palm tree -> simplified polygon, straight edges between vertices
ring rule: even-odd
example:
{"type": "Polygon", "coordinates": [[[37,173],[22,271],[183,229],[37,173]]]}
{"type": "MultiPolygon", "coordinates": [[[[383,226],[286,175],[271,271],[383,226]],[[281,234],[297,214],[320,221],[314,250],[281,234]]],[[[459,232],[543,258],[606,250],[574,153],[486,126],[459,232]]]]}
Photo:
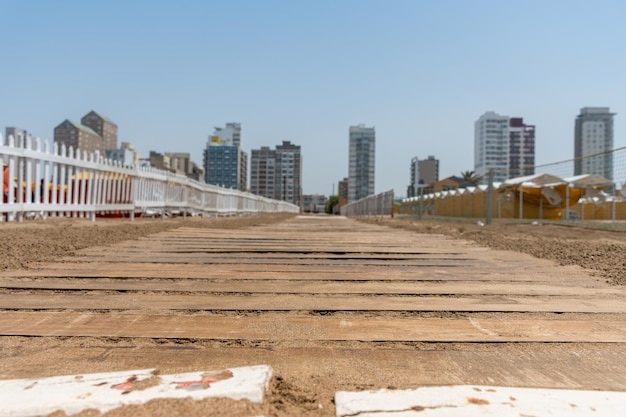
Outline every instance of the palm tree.
{"type": "Polygon", "coordinates": [[[461,174],[461,179],[463,180],[463,184],[462,187],[473,186],[477,186],[481,178],[480,176],[476,175],[475,171],[471,170],[466,170],[468,171],[462,171],[461,174]]]}

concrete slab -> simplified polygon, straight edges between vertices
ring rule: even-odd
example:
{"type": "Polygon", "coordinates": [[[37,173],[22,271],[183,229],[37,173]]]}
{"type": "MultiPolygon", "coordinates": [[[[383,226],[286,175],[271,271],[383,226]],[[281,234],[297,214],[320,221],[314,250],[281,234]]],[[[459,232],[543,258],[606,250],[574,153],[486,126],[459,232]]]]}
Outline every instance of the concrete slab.
{"type": "Polygon", "coordinates": [[[215,371],[197,372],[163,375],[157,375],[154,369],[134,370],[118,372],[76,375],[42,378],[6,380],[0,381],[0,415],[7,417],[26,417],[46,415],[58,410],[63,410],[66,414],[71,415],[87,409],[96,409],[103,413],[121,406],[135,404],[143,404],[156,398],[184,398],[189,397],[196,400],[218,397],[225,397],[237,400],[245,399],[258,403],[262,402],[272,374],[271,367],[263,365],[234,368],[215,371]]]}
{"type": "Polygon", "coordinates": [[[347,392],[336,392],[335,399],[337,417],[408,417],[412,416],[427,417],[466,417],[489,416],[509,417],[530,416],[537,417],[548,416],[571,417],[579,416],[612,417],[625,414],[626,406],[626,392],[590,391],[480,386],[464,385],[460,386],[426,387],[413,390],[395,390],[385,389],[377,391],[347,392]]]}

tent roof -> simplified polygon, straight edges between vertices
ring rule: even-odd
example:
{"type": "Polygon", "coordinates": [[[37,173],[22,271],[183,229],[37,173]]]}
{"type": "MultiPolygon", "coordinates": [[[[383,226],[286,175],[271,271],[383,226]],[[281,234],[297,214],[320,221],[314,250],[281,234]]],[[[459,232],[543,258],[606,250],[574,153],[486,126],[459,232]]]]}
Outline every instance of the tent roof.
{"type": "Polygon", "coordinates": [[[567,182],[559,177],[548,174],[536,174],[534,175],[520,177],[509,179],[503,182],[500,187],[503,188],[507,188],[513,186],[521,185],[527,187],[533,187],[552,186],[564,184],[567,182]]]}
{"type": "Polygon", "coordinates": [[[593,174],[584,174],[566,178],[565,179],[566,182],[578,186],[612,186],[613,182],[601,176],[593,174]]]}

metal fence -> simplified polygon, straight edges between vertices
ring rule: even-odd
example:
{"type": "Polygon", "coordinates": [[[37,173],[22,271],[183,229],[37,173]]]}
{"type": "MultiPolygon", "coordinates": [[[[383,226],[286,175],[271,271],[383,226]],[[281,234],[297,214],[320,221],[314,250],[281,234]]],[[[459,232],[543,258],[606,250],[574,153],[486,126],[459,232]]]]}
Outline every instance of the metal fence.
{"type": "Polygon", "coordinates": [[[427,216],[484,219],[496,219],[578,221],[626,221],[626,146],[610,151],[528,168],[529,174],[523,177],[512,178],[500,183],[492,183],[492,189],[490,193],[487,177],[483,178],[484,184],[442,191],[434,191],[419,197],[405,199],[400,208],[400,214],[408,214],[414,216],[427,216]]]}
{"type": "Polygon", "coordinates": [[[350,217],[365,216],[380,216],[387,215],[392,216],[393,212],[394,192],[392,190],[369,196],[341,207],[340,211],[341,215],[350,217]]]}
{"type": "Polygon", "coordinates": [[[55,144],[51,148],[47,142],[29,138],[22,143],[16,143],[13,137],[9,136],[5,143],[0,135],[0,161],[3,167],[3,197],[0,201],[0,220],[12,221],[32,217],[64,216],[71,217],[86,217],[94,220],[97,216],[126,217],[133,218],[137,215],[191,215],[214,216],[241,215],[268,212],[299,212],[299,207],[289,203],[270,199],[248,193],[201,183],[185,176],[149,167],[123,166],[119,163],[104,159],[98,152],[90,154],[55,144]]]}

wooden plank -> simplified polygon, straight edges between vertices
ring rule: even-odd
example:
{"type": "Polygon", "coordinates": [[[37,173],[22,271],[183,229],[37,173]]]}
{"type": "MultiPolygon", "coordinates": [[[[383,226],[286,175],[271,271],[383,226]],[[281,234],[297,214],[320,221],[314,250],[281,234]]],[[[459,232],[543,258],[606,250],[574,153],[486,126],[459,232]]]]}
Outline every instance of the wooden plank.
{"type": "Polygon", "coordinates": [[[223,280],[195,279],[168,280],[152,278],[148,279],[62,278],[53,278],[47,277],[42,279],[18,278],[0,278],[0,288],[52,290],[85,290],[195,292],[268,294],[387,294],[412,295],[531,295],[595,297],[618,296],[626,296],[626,290],[619,288],[592,288],[538,284],[530,286],[523,283],[473,282],[474,281],[432,282],[417,281],[411,282],[351,281],[334,281],[307,279],[302,282],[291,280],[284,282],[280,280],[256,280],[242,278],[223,280]]]}
{"type": "Polygon", "coordinates": [[[128,337],[209,339],[220,340],[265,340],[370,341],[423,342],[561,342],[626,343],[626,320],[591,320],[515,319],[511,320],[466,318],[453,319],[445,318],[389,318],[280,317],[273,316],[229,317],[214,315],[166,315],[110,313],[102,314],[71,312],[26,312],[6,311],[0,317],[0,335],[42,336],[128,337]]]}
{"type": "Polygon", "coordinates": [[[101,249],[80,254],[86,259],[99,258],[123,258],[121,259],[160,257],[167,259],[197,259],[202,262],[231,259],[248,261],[258,259],[262,261],[278,259],[288,262],[295,260],[316,260],[321,259],[326,260],[367,261],[374,260],[391,261],[434,260],[473,261],[477,260],[464,254],[442,253],[437,254],[423,253],[406,253],[402,254],[392,253],[352,253],[348,254],[320,253],[309,253],[298,250],[288,252],[275,250],[270,252],[258,251],[222,251],[188,250],[181,248],[153,250],[149,247],[142,250],[129,251],[125,249],[121,250],[110,249],[104,254],[101,249]]]}
{"type": "Polygon", "coordinates": [[[190,263],[201,264],[239,264],[244,263],[258,265],[298,265],[304,268],[310,265],[342,265],[351,266],[355,265],[366,266],[402,266],[425,267],[472,266],[471,262],[465,259],[406,259],[388,259],[380,260],[367,258],[363,259],[333,259],[327,258],[309,259],[302,257],[285,258],[273,258],[269,257],[255,258],[221,256],[213,257],[202,254],[171,254],[165,253],[160,255],[152,254],[136,254],[135,256],[123,254],[112,254],[98,257],[90,256],[81,257],[80,261],[87,262],[135,263],[171,263],[186,264],[190,263]]]}
{"type": "Polygon", "coordinates": [[[41,416],[55,414],[74,415],[95,409],[100,414],[127,405],[142,405],[153,400],[189,398],[195,400],[220,397],[262,403],[272,375],[272,368],[263,364],[257,366],[171,374],[159,374],[156,369],[128,370],[129,371],[70,375],[45,378],[36,378],[5,380],[0,381],[0,415],[12,417],[25,416],[41,416]]]}
{"type": "MultiPolygon", "coordinates": [[[[308,241],[279,241],[239,240],[217,239],[197,241],[198,240],[161,238],[157,240],[134,240],[119,243],[109,247],[116,250],[139,251],[146,249],[154,251],[184,250],[203,251],[218,253],[247,252],[253,251],[262,252],[270,251],[291,253],[292,252],[357,254],[364,253],[391,254],[454,254],[483,253],[489,249],[478,247],[455,247],[447,245],[443,245],[432,242],[418,246],[402,244],[403,245],[382,244],[378,243],[374,246],[360,242],[340,245],[334,244],[312,244],[308,241]]],[[[98,253],[98,249],[89,248],[80,250],[80,253],[98,253]]]]}
{"type": "Polygon", "coordinates": [[[125,278],[214,279],[255,279],[294,280],[369,281],[373,280],[392,281],[396,280],[411,281],[497,281],[514,282],[561,283],[571,286],[589,284],[589,276],[577,268],[546,266],[540,267],[530,265],[513,273],[482,265],[470,267],[402,267],[343,265],[310,265],[305,268],[298,265],[214,264],[210,265],[198,264],[186,264],[182,269],[180,264],[124,263],[120,265],[108,262],[68,263],[49,263],[32,265],[33,269],[18,271],[1,271],[0,277],[52,277],[125,278]]]}
{"type": "Polygon", "coordinates": [[[17,292],[0,294],[0,309],[17,309],[134,310],[184,310],[261,311],[406,311],[429,312],[441,311],[460,312],[529,312],[626,313],[626,301],[623,297],[605,298],[539,296],[535,297],[513,296],[480,296],[458,297],[423,296],[397,296],[379,295],[375,297],[369,296],[324,295],[320,296],[284,294],[276,294],[270,297],[263,295],[245,295],[149,294],[111,294],[93,291],[84,293],[50,293],[46,292],[22,293],[17,292]]]}
{"type": "Polygon", "coordinates": [[[613,417],[624,413],[626,402],[626,392],[568,390],[558,389],[536,389],[496,386],[454,385],[421,387],[414,390],[390,390],[386,389],[350,392],[340,391],[335,394],[336,417],[379,417],[383,416],[416,417],[425,411],[428,417],[464,417],[557,415],[561,417],[578,417],[589,415],[600,417],[613,417]]]}

